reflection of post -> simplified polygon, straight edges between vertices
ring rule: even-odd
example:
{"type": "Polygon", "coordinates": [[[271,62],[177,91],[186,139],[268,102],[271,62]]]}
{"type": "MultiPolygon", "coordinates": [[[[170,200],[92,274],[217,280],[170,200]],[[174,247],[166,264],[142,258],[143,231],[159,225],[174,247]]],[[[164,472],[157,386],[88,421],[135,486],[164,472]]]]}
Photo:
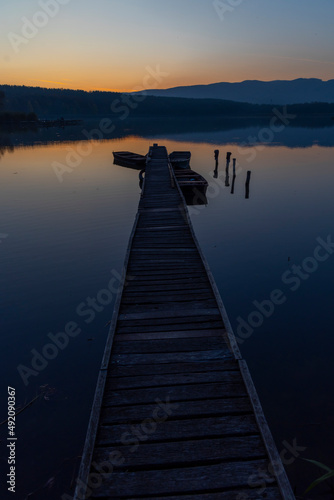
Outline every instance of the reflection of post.
{"type": "Polygon", "coordinates": [[[215,163],[214,178],[218,178],[218,169],[219,161],[218,163],[219,154],[219,150],[216,150],[214,151],[215,163]]]}
{"type": "Polygon", "coordinates": [[[231,194],[234,194],[234,189],[236,177],[236,160],[237,159],[233,158],[233,176],[232,181],[231,194]]]}
{"type": "Polygon", "coordinates": [[[247,171],[246,186],[245,184],[246,188],[246,192],[245,197],[247,200],[249,197],[249,187],[251,176],[251,171],[247,171]]]}
{"type": "Polygon", "coordinates": [[[226,158],[226,172],[225,181],[225,185],[227,188],[230,184],[229,183],[229,170],[230,158],[232,153],[228,152],[227,151],[226,158]]]}

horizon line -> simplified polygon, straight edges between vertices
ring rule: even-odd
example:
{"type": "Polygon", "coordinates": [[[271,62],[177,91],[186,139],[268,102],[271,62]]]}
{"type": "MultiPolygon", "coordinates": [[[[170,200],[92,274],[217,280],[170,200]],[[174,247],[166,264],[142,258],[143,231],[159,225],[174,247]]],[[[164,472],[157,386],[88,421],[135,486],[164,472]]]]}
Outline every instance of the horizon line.
{"type": "Polygon", "coordinates": [[[263,83],[282,82],[291,82],[299,80],[318,80],[324,83],[334,80],[334,79],[322,80],[324,79],[313,77],[299,77],[288,80],[288,79],[261,80],[255,79],[245,80],[230,82],[224,81],[220,81],[209,83],[203,83],[184,85],[178,85],[170,87],[162,88],[154,88],[144,89],[141,91],[135,90],[131,90],[111,89],[103,87],[99,87],[87,89],[81,88],[55,87],[49,87],[37,85],[20,84],[16,84],[0,83],[0,87],[6,86],[11,87],[43,88],[49,90],[58,90],[81,91],[89,93],[90,92],[115,93],[122,93],[126,94],[142,92],[147,91],[157,90],[161,91],[175,89],[184,87],[207,86],[215,85],[223,83],[234,84],[249,82],[259,82],[263,83]]]}

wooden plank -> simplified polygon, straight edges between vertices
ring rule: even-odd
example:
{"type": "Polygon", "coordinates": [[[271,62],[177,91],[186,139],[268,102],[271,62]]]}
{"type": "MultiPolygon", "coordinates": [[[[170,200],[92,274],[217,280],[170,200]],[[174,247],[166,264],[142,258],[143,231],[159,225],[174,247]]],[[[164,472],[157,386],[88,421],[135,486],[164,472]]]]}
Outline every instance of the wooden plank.
{"type": "Polygon", "coordinates": [[[119,321],[126,320],[132,320],[136,321],[138,320],[159,319],[163,319],[167,321],[171,318],[175,320],[175,319],[187,317],[191,320],[193,318],[197,316],[204,317],[210,316],[214,316],[219,317],[219,312],[217,308],[212,307],[212,308],[199,309],[193,308],[186,309],[184,308],[172,310],[171,309],[162,311],[153,312],[149,312],[129,314],[119,314],[119,321]]]}
{"type": "Polygon", "coordinates": [[[128,273],[127,279],[138,283],[143,282],[159,283],[162,284],[169,282],[173,283],[180,282],[180,280],[184,279],[186,283],[195,282],[199,280],[205,281],[205,276],[202,271],[198,270],[196,272],[194,271],[190,274],[186,271],[179,271],[177,272],[164,270],[160,272],[156,271],[148,271],[145,269],[141,269],[141,271],[128,273]]]}
{"type": "Polygon", "coordinates": [[[136,341],[143,340],[150,340],[165,339],[180,338],[178,339],[187,338],[201,338],[221,336],[224,340],[226,331],[223,329],[213,329],[208,331],[204,330],[177,331],[173,332],[151,332],[128,334],[118,334],[115,338],[115,342],[120,342],[132,340],[136,341]]]}
{"type": "Polygon", "coordinates": [[[104,404],[110,406],[150,403],[158,399],[162,399],[169,397],[174,402],[192,400],[202,400],[206,398],[232,397],[238,397],[246,395],[246,391],[243,383],[239,382],[233,382],[203,383],[195,385],[190,384],[143,388],[114,390],[107,380],[105,391],[104,404]]]}
{"type": "Polygon", "coordinates": [[[128,269],[130,272],[135,271],[139,272],[143,271],[143,265],[145,266],[145,273],[151,271],[155,272],[160,270],[162,275],[168,271],[175,272],[179,271],[183,274],[190,274],[194,271],[198,271],[200,263],[200,261],[190,261],[188,262],[184,259],[163,259],[155,261],[146,261],[142,264],[140,259],[133,259],[128,269]]]}
{"type": "MultiPolygon", "coordinates": [[[[189,248],[179,248],[169,247],[166,251],[160,250],[158,255],[159,259],[162,255],[171,254],[179,254],[181,255],[186,254],[185,257],[187,260],[190,258],[191,254],[196,254],[196,257],[198,254],[197,249],[188,247],[189,248]]],[[[147,248],[143,249],[143,248],[133,246],[131,251],[136,258],[138,257],[137,254],[144,254],[146,260],[147,256],[148,256],[152,257],[152,254],[156,255],[156,251],[155,249],[147,248]]]]}
{"type": "Polygon", "coordinates": [[[126,293],[138,293],[142,292],[146,290],[149,292],[152,290],[180,290],[183,285],[185,290],[194,290],[194,293],[203,288],[207,289],[209,285],[205,277],[194,277],[178,278],[170,277],[170,279],[162,279],[160,278],[155,280],[149,277],[141,276],[134,276],[132,280],[128,284],[125,290],[126,293]]]}
{"type": "Polygon", "coordinates": [[[141,319],[140,317],[132,318],[119,318],[118,327],[121,333],[121,326],[131,326],[134,328],[141,327],[141,328],[145,326],[145,332],[147,327],[154,326],[163,326],[166,330],[177,327],[173,329],[194,329],[198,327],[198,329],[205,328],[204,324],[207,324],[209,328],[219,327],[223,327],[223,322],[218,314],[200,315],[191,315],[187,310],[188,316],[173,315],[172,312],[168,315],[162,317],[159,313],[157,319],[151,316],[147,317],[144,315],[141,319]],[[191,325],[197,325],[194,327],[191,325]]]}
{"type": "Polygon", "coordinates": [[[122,355],[118,354],[111,359],[111,363],[115,363],[119,365],[132,365],[160,363],[176,363],[199,362],[213,360],[224,360],[232,357],[232,352],[226,348],[227,349],[201,351],[174,353],[137,354],[133,355],[129,354],[122,355]]]}
{"type": "Polygon", "coordinates": [[[136,376],[118,377],[112,376],[107,378],[108,384],[108,389],[113,390],[125,389],[146,388],[183,385],[189,384],[218,383],[222,382],[227,383],[240,383],[242,379],[239,371],[213,371],[209,373],[192,373],[176,374],[136,376]]]}
{"type": "MultiPolygon", "coordinates": [[[[130,446],[123,445],[121,449],[124,461],[121,467],[116,467],[116,470],[125,469],[130,470],[139,469],[144,466],[147,470],[152,467],[171,465],[172,464],[174,468],[179,465],[186,466],[206,465],[211,462],[224,461],[239,459],[244,460],[265,458],[266,451],[261,438],[257,435],[240,436],[211,439],[204,439],[196,440],[167,442],[162,445],[153,443],[147,444],[144,440],[140,445],[134,444],[130,446]]],[[[93,459],[96,464],[107,462],[111,454],[117,451],[118,447],[111,446],[111,447],[96,448],[93,459]]]]}
{"type": "Polygon", "coordinates": [[[135,295],[139,297],[144,297],[151,294],[157,292],[163,292],[167,295],[167,292],[174,292],[182,296],[182,293],[184,296],[185,293],[190,296],[196,296],[203,293],[208,293],[212,294],[208,285],[204,282],[197,285],[196,289],[194,289],[194,285],[193,283],[181,285],[183,284],[159,285],[135,286],[133,283],[125,289],[124,293],[123,298],[127,297],[131,298],[135,295]]]}
{"type": "Polygon", "coordinates": [[[115,342],[113,348],[113,354],[123,354],[154,353],[177,352],[182,352],[211,350],[215,350],[223,348],[227,346],[222,337],[223,336],[216,336],[212,337],[192,338],[186,340],[184,339],[167,339],[149,340],[121,342],[115,342]]]}
{"type": "Polygon", "coordinates": [[[203,317],[193,317],[189,323],[189,318],[177,318],[177,321],[168,320],[147,320],[135,323],[131,321],[119,321],[117,330],[119,334],[128,333],[164,332],[181,331],[179,330],[185,331],[197,329],[201,329],[205,330],[210,329],[221,328],[224,326],[221,320],[215,317],[210,319],[203,317]]]}
{"type": "Polygon", "coordinates": [[[177,297],[173,296],[169,298],[172,300],[164,300],[162,295],[159,297],[157,293],[156,300],[142,302],[138,301],[134,303],[123,303],[120,309],[120,319],[142,319],[153,318],[153,319],[161,317],[167,318],[171,316],[175,317],[186,316],[191,316],[188,311],[191,310],[193,315],[198,311],[204,311],[205,309],[207,315],[214,314],[217,312],[215,299],[210,298],[206,298],[203,300],[192,300],[185,297],[185,301],[177,301],[177,297]]]}
{"type": "MultiPolygon", "coordinates": [[[[234,398],[208,399],[192,401],[178,402],[178,404],[173,406],[173,419],[184,418],[195,418],[218,417],[226,415],[230,415],[251,414],[252,408],[247,397],[236,397],[234,398]]],[[[136,423],[140,423],[146,419],[151,417],[157,409],[157,402],[144,404],[139,405],[104,407],[101,412],[101,425],[121,423],[125,424],[136,423]]],[[[160,401],[168,407],[169,399],[165,398],[160,401]]]]}
{"type": "MultiPolygon", "coordinates": [[[[240,415],[230,415],[219,417],[191,418],[184,420],[167,420],[153,423],[146,420],[137,425],[122,424],[106,425],[100,426],[96,442],[98,446],[106,446],[127,444],[129,445],[139,441],[138,434],[144,436],[140,441],[144,441],[148,443],[158,442],[175,441],[179,440],[186,441],[193,439],[222,437],[227,436],[254,435],[259,434],[254,416],[250,414],[244,414],[240,415]],[[151,432],[145,432],[146,424],[151,428],[151,432]],[[125,434],[127,437],[127,443],[125,438],[125,434]]],[[[165,409],[157,404],[156,409],[156,416],[162,419],[166,417],[166,413],[165,409]]],[[[168,407],[169,419],[173,417],[173,405],[177,408],[177,403],[173,401],[168,407]]],[[[152,415],[148,415],[147,419],[154,420],[152,415]]]]}
{"type": "Polygon", "coordinates": [[[135,495],[140,491],[141,496],[148,495],[155,495],[188,493],[192,491],[198,493],[202,491],[206,492],[213,490],[221,489],[225,490],[243,487],[248,487],[251,478],[255,481],[258,477],[258,484],[269,485],[275,484],[274,479],[269,475],[265,475],[261,479],[259,471],[267,471],[268,465],[265,460],[254,460],[241,462],[224,463],[200,467],[147,471],[114,473],[108,476],[104,475],[101,476],[102,482],[101,486],[93,490],[92,497],[97,498],[109,497],[113,498],[118,496],[123,497],[127,497],[135,495]]]}
{"type": "Polygon", "coordinates": [[[122,365],[118,363],[111,363],[109,366],[109,374],[113,374],[115,376],[128,376],[153,375],[169,373],[177,373],[182,374],[186,372],[191,373],[207,373],[211,371],[221,371],[234,370],[237,368],[236,359],[227,356],[224,360],[218,359],[206,360],[190,362],[162,363],[154,362],[150,364],[144,364],[122,365]]]}

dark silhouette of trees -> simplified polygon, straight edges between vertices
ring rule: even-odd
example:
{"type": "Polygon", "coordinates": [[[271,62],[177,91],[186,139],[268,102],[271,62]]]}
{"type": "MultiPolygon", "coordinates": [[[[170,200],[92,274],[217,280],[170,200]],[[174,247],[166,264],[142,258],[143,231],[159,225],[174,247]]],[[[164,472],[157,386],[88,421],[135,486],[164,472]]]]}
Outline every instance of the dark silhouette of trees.
{"type": "MultiPolygon", "coordinates": [[[[263,105],[216,99],[199,99],[149,96],[141,96],[140,101],[136,95],[129,95],[111,92],[103,92],[99,91],[87,92],[80,90],[58,89],[50,89],[35,87],[0,85],[0,107],[6,97],[6,110],[15,113],[24,113],[28,116],[24,120],[33,121],[36,115],[41,119],[53,119],[62,116],[66,119],[70,118],[107,117],[124,120],[128,118],[185,118],[202,120],[206,117],[225,119],[255,117],[259,118],[273,116],[273,111],[275,107],[282,111],[282,105],[268,104],[263,105]]],[[[325,103],[321,102],[289,105],[288,112],[297,116],[292,122],[296,124],[299,120],[302,124],[304,117],[312,117],[312,119],[329,115],[334,116],[334,103],[325,103]]]]}

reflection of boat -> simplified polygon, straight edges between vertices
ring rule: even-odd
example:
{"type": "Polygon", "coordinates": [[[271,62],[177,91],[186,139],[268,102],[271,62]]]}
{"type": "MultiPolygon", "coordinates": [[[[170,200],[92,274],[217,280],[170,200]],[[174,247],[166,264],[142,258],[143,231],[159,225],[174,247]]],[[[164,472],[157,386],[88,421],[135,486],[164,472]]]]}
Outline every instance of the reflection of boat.
{"type": "Polygon", "coordinates": [[[114,163],[121,166],[126,166],[126,167],[142,169],[146,166],[146,156],[126,151],[121,151],[119,152],[113,152],[114,159],[114,163]]]}
{"type": "Polygon", "coordinates": [[[187,151],[174,151],[169,155],[169,159],[171,163],[174,168],[188,168],[191,156],[191,152],[187,151]]]}
{"type": "Polygon", "coordinates": [[[179,170],[175,169],[174,173],[179,186],[180,187],[188,205],[200,205],[207,204],[206,191],[207,191],[208,183],[204,177],[190,169],[185,169],[179,170]]]}

